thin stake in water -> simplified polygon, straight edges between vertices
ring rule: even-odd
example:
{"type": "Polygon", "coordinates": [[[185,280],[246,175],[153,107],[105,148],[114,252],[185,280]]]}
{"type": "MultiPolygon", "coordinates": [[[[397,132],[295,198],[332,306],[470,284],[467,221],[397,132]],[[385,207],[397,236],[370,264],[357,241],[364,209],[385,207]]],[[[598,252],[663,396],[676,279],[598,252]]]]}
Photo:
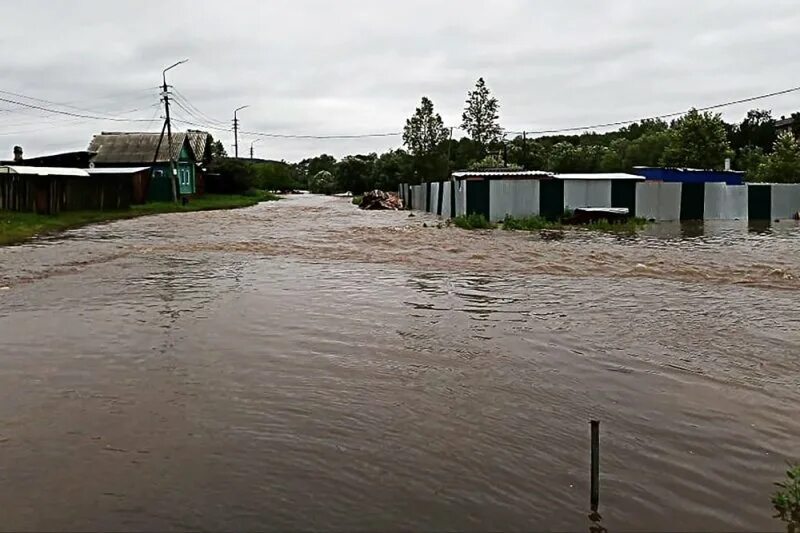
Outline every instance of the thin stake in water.
{"type": "Polygon", "coordinates": [[[590,423],[591,425],[591,493],[590,498],[591,508],[593,512],[597,512],[599,504],[599,421],[592,420],[590,423]]]}

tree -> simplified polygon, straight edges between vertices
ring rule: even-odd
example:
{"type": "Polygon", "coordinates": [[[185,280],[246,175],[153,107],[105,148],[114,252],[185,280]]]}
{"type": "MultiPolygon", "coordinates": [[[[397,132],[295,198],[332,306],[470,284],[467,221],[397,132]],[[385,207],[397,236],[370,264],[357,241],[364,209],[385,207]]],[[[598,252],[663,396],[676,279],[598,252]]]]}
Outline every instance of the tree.
{"type": "Polygon", "coordinates": [[[351,192],[355,195],[360,194],[372,188],[372,184],[373,166],[377,158],[377,154],[362,155],[348,156],[339,161],[336,168],[336,189],[343,192],[351,192]]]}
{"type": "Polygon", "coordinates": [[[794,136],[790,132],[786,132],[779,135],[774,145],[773,152],[767,156],[758,168],[755,174],[756,180],[777,183],[796,183],[800,182],[800,145],[794,136]]]}
{"type": "Polygon", "coordinates": [[[554,172],[565,173],[589,173],[598,171],[602,160],[607,149],[601,146],[575,146],[566,142],[561,142],[552,147],[549,154],[547,164],[547,170],[554,172]]]}
{"type": "Polygon", "coordinates": [[[444,150],[449,138],[449,130],[445,127],[441,116],[435,112],[432,101],[426,97],[422,97],[420,106],[416,110],[413,116],[406,121],[403,137],[404,143],[408,148],[414,159],[414,166],[417,178],[411,181],[443,179],[447,173],[448,165],[444,150]]]}
{"type": "Polygon", "coordinates": [[[370,188],[375,188],[387,191],[393,191],[397,190],[400,183],[406,183],[410,182],[413,176],[414,168],[414,159],[409,153],[401,149],[397,150],[391,150],[379,156],[373,166],[372,184],[370,188]]]}
{"type": "Polygon", "coordinates": [[[332,173],[326,170],[322,170],[310,177],[308,183],[309,189],[312,193],[319,194],[333,194],[335,191],[335,179],[332,173]]]}
{"type": "Polygon", "coordinates": [[[752,109],[748,112],[744,120],[739,125],[732,127],[731,137],[731,145],[734,150],[739,151],[747,147],[754,147],[759,148],[766,153],[771,151],[777,137],[775,126],[775,122],[769,110],[752,109]]]}
{"type": "Polygon", "coordinates": [[[650,132],[630,142],[627,149],[627,159],[629,167],[638,166],[656,166],[660,165],[665,152],[671,141],[670,132],[665,130],[657,132],[650,132]]]}
{"type": "Polygon", "coordinates": [[[670,136],[668,145],[662,159],[662,164],[666,166],[706,169],[719,169],[723,167],[725,158],[733,155],[727,137],[725,125],[719,114],[713,114],[709,112],[701,113],[692,108],[687,114],[673,122],[669,132],[670,136]]]}
{"type": "Polygon", "coordinates": [[[491,143],[499,141],[502,135],[502,129],[499,124],[499,104],[496,98],[492,97],[490,91],[482,77],[477,80],[475,90],[469,92],[462,118],[462,128],[467,131],[472,139],[484,147],[488,147],[491,143]]]}
{"type": "Polygon", "coordinates": [[[746,146],[740,150],[735,160],[735,166],[738,170],[745,171],[749,181],[758,181],[758,169],[765,159],[764,151],[760,147],[746,146]]]}
{"type": "Polygon", "coordinates": [[[628,172],[631,166],[628,159],[628,151],[631,143],[625,138],[620,138],[612,141],[602,157],[599,164],[599,170],[602,172],[628,172]]]}
{"type": "Polygon", "coordinates": [[[211,154],[212,160],[215,160],[227,157],[227,153],[223,144],[221,141],[217,140],[218,141],[212,141],[211,146],[211,154]]]}
{"type": "Polygon", "coordinates": [[[434,112],[433,102],[428,97],[422,97],[420,105],[411,118],[407,119],[403,135],[403,142],[408,148],[410,153],[416,157],[426,156],[439,150],[441,146],[449,137],[449,130],[445,127],[441,116],[434,112]]]}

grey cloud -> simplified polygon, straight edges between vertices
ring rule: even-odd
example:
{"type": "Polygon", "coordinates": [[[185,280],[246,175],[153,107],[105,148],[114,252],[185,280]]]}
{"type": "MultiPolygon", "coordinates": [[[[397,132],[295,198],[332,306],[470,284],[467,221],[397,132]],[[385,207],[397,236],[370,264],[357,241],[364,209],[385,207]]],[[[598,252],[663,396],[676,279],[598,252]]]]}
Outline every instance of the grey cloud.
{"type": "MultiPolygon", "coordinates": [[[[507,129],[567,127],[669,112],[793,86],[800,57],[795,54],[800,15],[794,0],[725,0],[658,2],[631,0],[549,2],[456,0],[411,0],[404,2],[296,0],[243,0],[219,3],[178,0],[165,1],[31,0],[23,3],[0,0],[5,15],[0,44],[8,53],[1,57],[2,89],[106,112],[118,112],[157,101],[162,67],[188,56],[191,61],[170,73],[170,82],[206,114],[228,125],[234,107],[251,104],[242,116],[244,130],[307,134],[399,131],[423,94],[431,97],[448,124],[458,125],[465,95],[479,75],[484,76],[501,103],[501,120],[507,129]]],[[[28,153],[85,147],[92,134],[102,129],[121,129],[127,126],[26,112],[0,114],[0,154],[23,143],[28,153]]],[[[261,155],[292,160],[323,152],[342,155],[397,147],[400,138],[335,141],[262,139],[257,146],[261,155]]],[[[756,104],[784,115],[797,109],[797,98],[792,95],[756,104]]],[[[135,117],[156,119],[151,123],[131,123],[129,129],[158,128],[158,112],[148,109],[135,117]]],[[[738,119],[749,105],[725,110],[727,117],[738,119]]],[[[229,146],[230,132],[214,131],[229,146]]],[[[175,115],[190,119],[184,111],[176,108],[175,115]]]]}

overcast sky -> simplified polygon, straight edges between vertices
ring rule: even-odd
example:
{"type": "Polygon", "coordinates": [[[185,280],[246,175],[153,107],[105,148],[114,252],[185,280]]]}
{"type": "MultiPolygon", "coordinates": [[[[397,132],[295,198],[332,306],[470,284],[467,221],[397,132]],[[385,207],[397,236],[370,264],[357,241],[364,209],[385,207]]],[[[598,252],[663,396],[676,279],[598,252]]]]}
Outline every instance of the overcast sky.
{"type": "MultiPolygon", "coordinates": [[[[159,131],[161,123],[156,85],[161,82],[161,69],[185,57],[191,61],[169,72],[169,82],[204,115],[173,107],[175,118],[225,128],[237,106],[251,105],[239,114],[244,131],[321,135],[399,132],[423,95],[430,97],[448,125],[458,126],[466,93],[482,75],[501,104],[501,125],[510,131],[579,126],[677,111],[784,89],[800,85],[800,12],[796,0],[703,0],[691,1],[591,0],[551,2],[526,0],[283,1],[271,0],[214,1],[0,0],[3,16],[0,90],[73,106],[58,108],[75,113],[139,119],[130,123],[76,118],[49,114],[0,101],[0,157],[10,156],[14,144],[21,144],[28,156],[63,150],[85,149],[93,133],[101,131],[159,131]]],[[[326,152],[337,156],[400,147],[401,137],[348,140],[286,140],[265,138],[256,143],[256,156],[292,161],[326,152]]],[[[771,109],[776,116],[800,110],[800,92],[756,103],[724,109],[725,118],[739,120],[750,106],[771,109]]],[[[232,133],[211,130],[232,153],[232,133]]],[[[240,136],[241,152],[248,152],[253,135],[240,136]]],[[[54,106],[1,93],[0,97],[50,107],[54,106]]]]}

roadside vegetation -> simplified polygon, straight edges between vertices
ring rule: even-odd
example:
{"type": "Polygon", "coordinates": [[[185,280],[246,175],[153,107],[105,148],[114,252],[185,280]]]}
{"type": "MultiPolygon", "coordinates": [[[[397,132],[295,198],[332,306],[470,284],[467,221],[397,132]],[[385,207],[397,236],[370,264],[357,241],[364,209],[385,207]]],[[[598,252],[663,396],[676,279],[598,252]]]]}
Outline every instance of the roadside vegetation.
{"type": "MultiPolygon", "coordinates": [[[[565,213],[563,218],[556,220],[550,220],[542,216],[518,217],[507,216],[499,225],[503,230],[512,231],[533,231],[550,230],[581,229],[620,233],[632,233],[649,223],[644,219],[632,218],[625,221],[613,222],[603,219],[586,224],[571,224],[568,220],[571,214],[565,213]]],[[[455,217],[452,221],[453,225],[463,229],[471,230],[480,229],[493,229],[499,226],[488,221],[484,215],[472,213],[474,214],[455,217]]]]}
{"type": "Polygon", "coordinates": [[[257,191],[248,191],[248,194],[234,195],[211,194],[191,199],[187,205],[182,205],[171,202],[156,202],[133,206],[127,210],[101,211],[65,211],[57,215],[44,215],[7,211],[0,211],[0,246],[21,242],[38,235],[52,233],[96,223],[166,213],[227,209],[248,207],[264,201],[275,200],[279,198],[273,194],[257,191]]]}
{"type": "Polygon", "coordinates": [[[354,196],[352,200],[352,204],[359,206],[360,206],[363,200],[363,196],[359,195],[360,196],[354,196]]]}
{"type": "Polygon", "coordinates": [[[475,213],[468,215],[463,215],[453,218],[452,221],[453,225],[462,229],[470,230],[487,229],[494,229],[496,225],[488,221],[484,215],[475,213]]]}
{"type": "Polygon", "coordinates": [[[787,527],[787,533],[800,533],[800,464],[790,465],[789,469],[786,473],[786,479],[780,483],[776,483],[778,489],[772,498],[773,505],[777,513],[776,517],[783,521],[787,527]]]}

